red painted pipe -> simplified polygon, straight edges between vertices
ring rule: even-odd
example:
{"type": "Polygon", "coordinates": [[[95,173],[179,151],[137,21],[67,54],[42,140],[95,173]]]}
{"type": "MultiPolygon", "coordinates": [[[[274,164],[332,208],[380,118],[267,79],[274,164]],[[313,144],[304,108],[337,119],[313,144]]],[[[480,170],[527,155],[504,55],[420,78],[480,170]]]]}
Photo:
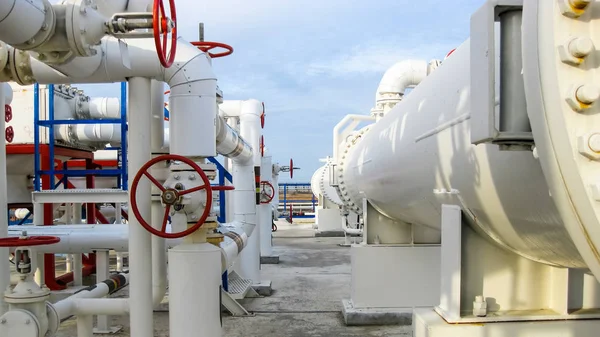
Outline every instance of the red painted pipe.
{"type": "MultiPolygon", "coordinates": [[[[82,277],[86,277],[96,272],[96,268],[95,261],[90,259],[86,255],[82,254],[82,277]]],[[[66,288],[68,284],[74,281],[74,276],[73,272],[69,272],[62,275],[54,280],[60,286],[66,288]]]]}

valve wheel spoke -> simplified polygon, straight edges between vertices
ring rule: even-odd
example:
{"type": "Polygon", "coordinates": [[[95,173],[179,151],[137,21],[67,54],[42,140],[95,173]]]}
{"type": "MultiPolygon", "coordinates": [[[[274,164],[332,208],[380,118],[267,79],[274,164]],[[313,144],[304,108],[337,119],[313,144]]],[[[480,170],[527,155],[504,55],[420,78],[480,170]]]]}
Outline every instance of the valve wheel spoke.
{"type": "Polygon", "coordinates": [[[160,192],[165,192],[166,190],[164,186],[155,178],[147,171],[146,170],[143,174],[158,188],[162,191],[160,192]]]}
{"type": "Polygon", "coordinates": [[[207,185],[203,185],[196,187],[186,190],[179,192],[180,197],[181,196],[197,192],[203,190],[207,188],[207,185]]]}
{"type": "Polygon", "coordinates": [[[166,233],[167,226],[171,205],[167,205],[165,209],[165,213],[163,219],[161,230],[161,232],[166,233]]]}

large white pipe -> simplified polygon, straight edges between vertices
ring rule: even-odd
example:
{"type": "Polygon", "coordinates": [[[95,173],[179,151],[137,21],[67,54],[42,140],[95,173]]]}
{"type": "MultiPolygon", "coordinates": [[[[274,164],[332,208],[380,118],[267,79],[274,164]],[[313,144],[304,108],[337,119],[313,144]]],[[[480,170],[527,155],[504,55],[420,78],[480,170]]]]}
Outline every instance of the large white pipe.
{"type": "Polygon", "coordinates": [[[471,144],[471,86],[480,84],[470,82],[470,41],[467,41],[433,73],[429,76],[380,121],[371,127],[371,131],[352,147],[340,169],[340,186],[345,187],[348,194],[345,201],[355,203],[358,212],[362,212],[362,201],[365,196],[374,207],[388,217],[415,225],[414,230],[429,230],[428,234],[415,242],[420,243],[439,242],[441,204],[457,204],[465,210],[464,214],[472,225],[507,249],[533,260],[570,268],[587,268],[567,231],[559,214],[538,160],[529,151],[500,151],[497,145],[488,144],[475,146],[471,144]]]}
{"type": "MultiPolygon", "coordinates": [[[[0,238],[7,237],[8,235],[8,217],[7,219],[8,210],[7,205],[8,201],[6,185],[7,187],[7,169],[5,164],[6,162],[6,146],[4,146],[4,141],[2,141],[2,146],[0,146],[0,174],[0,186],[5,187],[0,189],[0,238]]],[[[6,289],[10,284],[9,248],[0,248],[0,289],[6,289]]],[[[12,90],[7,83],[0,83],[0,108],[3,112],[6,105],[10,105],[12,97],[12,90]]],[[[3,296],[0,300],[0,316],[4,314],[8,309],[8,305],[4,301],[3,296]]],[[[0,129],[3,133],[5,129],[4,112],[0,116],[0,129]]]]}
{"type": "MultiPolygon", "coordinates": [[[[259,197],[255,180],[260,180],[261,153],[260,152],[260,137],[261,131],[260,116],[262,112],[262,103],[256,100],[248,100],[243,102],[240,112],[240,133],[243,139],[249,142],[253,150],[253,160],[238,166],[238,173],[242,174],[239,169],[242,168],[244,176],[239,178],[244,179],[244,188],[243,193],[238,194],[239,198],[234,201],[234,207],[240,206],[246,213],[240,216],[243,222],[250,224],[255,228],[248,234],[249,238],[247,246],[240,255],[240,272],[242,277],[250,279],[255,283],[261,283],[260,272],[260,218],[257,212],[257,207],[260,203],[259,197]],[[252,186],[252,193],[246,189],[246,181],[249,177],[253,177],[248,182],[248,189],[252,186]]],[[[234,177],[234,184],[238,184],[238,177],[234,177]]],[[[236,211],[236,217],[239,215],[236,211]]]]}
{"type": "MultiPolygon", "coordinates": [[[[152,237],[152,300],[155,307],[159,305],[165,296],[167,287],[167,263],[166,240],[153,234],[152,237]]],[[[164,104],[163,83],[156,81],[152,81],[151,86],[151,108],[152,112],[151,131],[151,150],[153,155],[157,155],[165,152],[164,147],[164,104]]],[[[161,204],[160,200],[152,200],[151,208],[152,216],[152,226],[160,230],[164,214],[164,209],[161,204]]]]}
{"type": "Polygon", "coordinates": [[[49,6],[51,11],[52,9],[48,1],[40,0],[2,0],[0,3],[0,40],[13,45],[23,44],[33,39],[42,28],[45,22],[45,6],[49,6]]]}
{"type": "Polygon", "coordinates": [[[238,222],[220,224],[219,230],[224,236],[224,241],[219,244],[222,250],[223,272],[227,270],[231,270],[230,268],[237,258],[247,245],[248,241],[248,237],[243,228],[244,228],[243,224],[238,222]]]}
{"type": "MultiPolygon", "coordinates": [[[[142,227],[135,216],[130,216],[129,221],[129,265],[131,275],[130,302],[131,306],[130,313],[131,337],[143,337],[152,336],[154,332],[153,327],[152,278],[152,263],[151,234],[142,227]]],[[[129,80],[128,110],[129,114],[129,149],[128,172],[133,173],[138,172],[141,167],[151,159],[150,147],[151,129],[150,120],[148,113],[151,109],[150,99],[151,83],[147,78],[134,77],[129,80]]],[[[140,214],[145,219],[151,219],[150,199],[151,191],[149,180],[142,180],[137,187],[138,198],[137,202],[140,214]]],[[[129,180],[130,190],[133,181],[129,180]]]]}
{"type": "Polygon", "coordinates": [[[99,97],[97,98],[93,98],[90,100],[88,105],[90,117],[93,119],[104,119],[121,118],[120,103],[119,98],[99,97]]]}

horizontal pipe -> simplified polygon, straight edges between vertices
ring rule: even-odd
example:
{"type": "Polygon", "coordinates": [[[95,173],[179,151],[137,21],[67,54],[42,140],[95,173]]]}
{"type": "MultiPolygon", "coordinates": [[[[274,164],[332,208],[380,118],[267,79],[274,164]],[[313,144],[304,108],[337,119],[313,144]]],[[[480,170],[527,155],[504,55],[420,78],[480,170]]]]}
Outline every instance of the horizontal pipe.
{"type": "Polygon", "coordinates": [[[253,149],[249,144],[245,142],[233,128],[227,124],[223,117],[217,115],[217,127],[216,136],[217,151],[224,156],[242,162],[247,162],[253,158],[253,149]]]}

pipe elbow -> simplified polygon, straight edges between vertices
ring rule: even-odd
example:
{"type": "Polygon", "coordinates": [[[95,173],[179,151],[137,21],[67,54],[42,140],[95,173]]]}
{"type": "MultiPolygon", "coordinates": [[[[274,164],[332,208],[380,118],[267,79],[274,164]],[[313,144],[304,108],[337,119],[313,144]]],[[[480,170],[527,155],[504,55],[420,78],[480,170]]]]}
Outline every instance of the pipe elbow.
{"type": "Polygon", "coordinates": [[[385,99],[384,96],[389,94],[402,96],[407,88],[416,86],[428,75],[428,62],[421,60],[406,60],[397,63],[387,70],[380,83],[376,93],[376,102],[378,103],[385,99]]]}
{"type": "MultiPolygon", "coordinates": [[[[177,55],[172,66],[164,70],[164,80],[169,84],[171,92],[170,97],[173,98],[180,94],[184,93],[189,94],[188,86],[197,82],[208,81],[212,81],[216,82],[217,78],[212,69],[210,61],[205,53],[199,50],[194,46],[180,38],[177,42],[177,55]]],[[[212,95],[216,95],[216,92],[212,92],[212,95]]]]}

